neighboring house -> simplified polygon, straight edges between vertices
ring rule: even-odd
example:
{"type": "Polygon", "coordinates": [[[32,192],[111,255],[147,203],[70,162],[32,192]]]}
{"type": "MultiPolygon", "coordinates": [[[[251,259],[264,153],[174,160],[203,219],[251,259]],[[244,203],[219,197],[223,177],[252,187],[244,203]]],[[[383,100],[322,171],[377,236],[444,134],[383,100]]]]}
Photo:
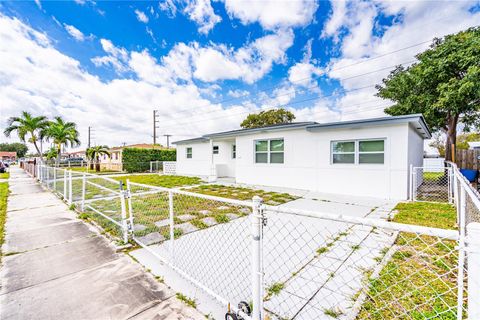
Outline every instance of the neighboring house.
{"type": "Polygon", "coordinates": [[[252,129],[244,129],[210,134],[194,139],[177,141],[177,159],[176,174],[201,176],[213,181],[218,177],[233,177],[237,183],[294,188],[322,192],[395,199],[407,199],[409,195],[409,166],[423,166],[424,139],[432,138],[422,114],[410,115],[328,123],[305,122],[277,125],[252,129]]]}
{"type": "Polygon", "coordinates": [[[476,141],[474,142],[468,142],[469,148],[469,149],[474,150],[480,150],[480,141],[476,141]]]}
{"type": "Polygon", "coordinates": [[[17,157],[17,153],[14,151],[0,151],[0,160],[5,161],[16,161],[17,157]]]}
{"type": "MultiPolygon", "coordinates": [[[[123,169],[122,155],[123,149],[128,148],[151,149],[153,149],[154,145],[152,144],[146,144],[135,144],[122,146],[118,147],[114,147],[109,149],[110,156],[104,155],[100,156],[100,165],[102,170],[122,171],[123,169]]],[[[159,149],[164,147],[159,145],[154,146],[159,149]]]]}
{"type": "Polygon", "coordinates": [[[86,160],[86,152],[83,150],[79,151],[66,152],[61,154],[61,159],[67,161],[70,159],[75,158],[73,159],[78,159],[82,158],[82,159],[86,160]]]}

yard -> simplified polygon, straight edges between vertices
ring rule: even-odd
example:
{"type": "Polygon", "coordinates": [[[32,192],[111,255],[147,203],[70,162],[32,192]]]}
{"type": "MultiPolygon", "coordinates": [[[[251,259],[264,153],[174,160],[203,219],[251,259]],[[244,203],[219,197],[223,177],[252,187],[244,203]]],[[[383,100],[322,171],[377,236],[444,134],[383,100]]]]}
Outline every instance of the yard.
{"type": "MultiPolygon", "coordinates": [[[[392,319],[400,317],[418,319],[456,319],[457,275],[458,252],[454,249],[456,245],[456,241],[444,240],[434,237],[401,232],[394,243],[397,248],[376,279],[370,279],[367,298],[357,319],[392,319]]],[[[398,212],[392,221],[396,222],[448,229],[456,229],[456,215],[454,207],[448,204],[420,203],[400,203],[396,208],[398,212]]]]}
{"type": "Polygon", "coordinates": [[[87,166],[83,167],[70,167],[65,169],[70,170],[77,172],[84,172],[94,174],[119,174],[122,172],[111,170],[106,170],[96,171],[94,168],[93,170],[91,169],[87,166]]]}
{"type": "Polygon", "coordinates": [[[172,188],[190,185],[194,185],[202,183],[202,179],[195,177],[180,176],[172,175],[146,174],[141,175],[124,175],[117,177],[113,177],[114,180],[122,181],[125,186],[127,178],[131,182],[148,185],[168,188],[172,188]]]}
{"type": "Polygon", "coordinates": [[[8,179],[9,177],[9,172],[4,172],[6,173],[0,173],[0,179],[8,179]]]}
{"type": "Polygon", "coordinates": [[[6,220],[7,200],[8,194],[9,192],[8,187],[8,183],[4,182],[0,183],[0,262],[2,253],[1,250],[4,240],[4,229],[6,220]]]}

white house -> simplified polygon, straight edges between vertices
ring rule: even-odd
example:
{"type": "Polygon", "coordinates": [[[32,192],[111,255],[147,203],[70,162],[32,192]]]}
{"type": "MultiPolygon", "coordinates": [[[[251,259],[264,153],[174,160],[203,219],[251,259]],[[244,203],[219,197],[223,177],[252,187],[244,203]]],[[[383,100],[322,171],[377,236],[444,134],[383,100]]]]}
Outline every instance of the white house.
{"type": "Polygon", "coordinates": [[[402,116],[387,117],[328,123],[304,122],[285,124],[252,129],[244,129],[210,134],[194,139],[177,141],[177,174],[201,176],[213,181],[218,177],[232,177],[238,183],[295,188],[321,192],[376,197],[390,199],[407,199],[409,195],[409,165],[422,166],[424,146],[424,139],[432,138],[422,114],[414,114],[402,116]]]}

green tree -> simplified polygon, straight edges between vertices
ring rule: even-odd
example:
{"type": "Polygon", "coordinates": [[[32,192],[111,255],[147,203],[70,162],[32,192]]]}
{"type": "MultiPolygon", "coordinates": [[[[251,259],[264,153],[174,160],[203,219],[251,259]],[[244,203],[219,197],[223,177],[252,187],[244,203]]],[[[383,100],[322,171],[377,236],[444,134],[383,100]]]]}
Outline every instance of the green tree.
{"type": "Polygon", "coordinates": [[[76,128],[76,124],[72,122],[66,122],[60,117],[55,117],[53,121],[49,122],[48,127],[42,132],[42,136],[44,136],[47,140],[51,140],[54,144],[57,151],[57,163],[59,162],[61,153],[62,147],[67,147],[69,144],[72,148],[80,145],[79,137],[79,133],[76,128]]]}
{"type": "Polygon", "coordinates": [[[385,79],[383,79],[383,84],[377,86],[378,96],[395,102],[394,106],[384,109],[386,113],[392,115],[401,115],[415,113],[422,113],[431,129],[441,131],[446,134],[445,148],[446,160],[451,160],[451,145],[456,143],[457,126],[460,121],[467,128],[479,128],[480,122],[480,28],[476,27],[439,39],[435,39],[429,49],[417,55],[418,62],[406,68],[399,66],[385,79]]]}
{"type": "Polygon", "coordinates": [[[4,131],[5,136],[9,138],[13,131],[16,131],[18,136],[22,142],[26,142],[27,136],[29,136],[28,141],[32,143],[36,150],[38,155],[41,156],[41,153],[37,143],[41,140],[42,132],[48,127],[49,123],[45,116],[40,116],[36,117],[32,116],[29,112],[23,111],[20,117],[12,117],[8,119],[7,123],[7,127],[4,131]]]}
{"type": "Polygon", "coordinates": [[[266,111],[262,111],[257,114],[249,114],[246,119],[244,119],[240,126],[245,129],[262,127],[267,126],[278,124],[291,123],[295,119],[295,115],[291,112],[283,108],[275,109],[266,111]]]}
{"type": "Polygon", "coordinates": [[[457,138],[457,145],[456,143],[457,149],[469,149],[468,141],[469,142],[471,142],[480,141],[480,133],[476,132],[472,132],[470,133],[464,133],[460,134],[457,138]]]}
{"type": "Polygon", "coordinates": [[[90,165],[90,169],[93,169],[93,164],[95,164],[95,169],[96,171],[100,171],[100,165],[99,160],[100,156],[105,155],[109,156],[110,158],[110,153],[107,146],[96,146],[88,148],[87,148],[86,152],[86,156],[89,161],[91,161],[90,165]]]}
{"type": "Polygon", "coordinates": [[[56,148],[55,147],[51,147],[45,154],[46,159],[49,160],[56,159],[58,157],[58,153],[56,148]]]}
{"type": "Polygon", "coordinates": [[[0,143],[0,151],[3,151],[16,152],[18,158],[22,158],[25,157],[25,156],[28,151],[28,147],[23,143],[0,143]]]}

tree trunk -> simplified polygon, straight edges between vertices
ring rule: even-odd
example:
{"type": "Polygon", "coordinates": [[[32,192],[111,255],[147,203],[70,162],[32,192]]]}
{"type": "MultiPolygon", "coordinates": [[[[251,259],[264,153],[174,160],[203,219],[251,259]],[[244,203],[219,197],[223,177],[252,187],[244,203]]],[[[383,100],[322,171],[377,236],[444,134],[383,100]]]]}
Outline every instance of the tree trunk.
{"type": "Polygon", "coordinates": [[[37,144],[36,139],[34,135],[34,133],[30,133],[32,137],[32,141],[36,150],[38,154],[41,159],[43,158],[43,155],[42,155],[40,150],[37,144]]]}
{"type": "Polygon", "coordinates": [[[456,144],[456,139],[457,133],[456,129],[458,121],[458,115],[454,115],[456,116],[451,116],[449,120],[448,120],[446,136],[447,136],[446,140],[445,151],[445,161],[452,161],[452,144],[456,144]]]}

